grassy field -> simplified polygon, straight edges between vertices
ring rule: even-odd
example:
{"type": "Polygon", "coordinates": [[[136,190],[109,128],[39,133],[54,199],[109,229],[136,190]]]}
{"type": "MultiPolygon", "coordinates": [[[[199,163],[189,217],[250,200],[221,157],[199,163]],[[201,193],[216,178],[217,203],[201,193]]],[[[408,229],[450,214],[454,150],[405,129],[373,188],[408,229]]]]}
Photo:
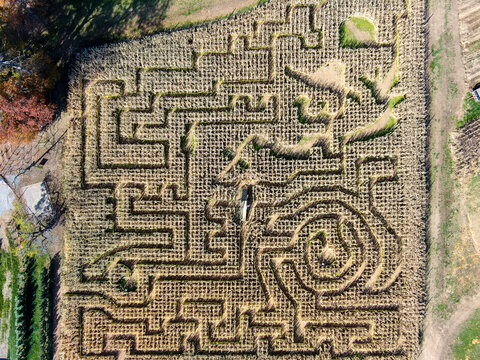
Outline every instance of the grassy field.
{"type": "Polygon", "coordinates": [[[469,360],[480,359],[480,308],[474,314],[464,325],[464,327],[453,346],[453,359],[458,360],[469,360]]]}

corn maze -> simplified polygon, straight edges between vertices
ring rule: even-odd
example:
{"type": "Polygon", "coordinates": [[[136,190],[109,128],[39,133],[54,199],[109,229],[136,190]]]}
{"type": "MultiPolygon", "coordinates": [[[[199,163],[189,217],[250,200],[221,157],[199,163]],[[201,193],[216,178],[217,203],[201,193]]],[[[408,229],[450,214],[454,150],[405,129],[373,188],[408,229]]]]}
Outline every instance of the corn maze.
{"type": "Polygon", "coordinates": [[[424,81],[424,2],[416,0],[295,1],[273,0],[245,14],[199,27],[119,44],[89,49],[80,55],[72,76],[69,106],[74,119],[68,133],[65,169],[69,209],[63,278],[61,352],[63,359],[214,359],[237,358],[334,359],[413,359],[417,355],[424,302],[425,123],[426,113],[424,81]]]}

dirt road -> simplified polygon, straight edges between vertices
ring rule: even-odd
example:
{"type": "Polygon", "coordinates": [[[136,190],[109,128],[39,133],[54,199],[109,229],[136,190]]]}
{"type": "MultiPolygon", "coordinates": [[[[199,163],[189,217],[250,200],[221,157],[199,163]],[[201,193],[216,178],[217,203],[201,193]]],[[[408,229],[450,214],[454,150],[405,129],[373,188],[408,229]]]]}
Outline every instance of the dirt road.
{"type": "Polygon", "coordinates": [[[425,322],[425,329],[420,360],[446,360],[451,358],[451,345],[457,337],[463,324],[480,305],[480,294],[464,298],[458,302],[448,319],[443,320],[435,312],[435,307],[448,296],[448,289],[445,280],[452,254],[449,250],[451,243],[442,230],[454,211],[462,237],[471,237],[466,221],[463,189],[453,186],[453,182],[445,178],[443,170],[448,152],[451,133],[455,130],[455,120],[462,117],[462,99],[466,91],[465,76],[460,43],[460,31],[458,12],[460,0],[431,0],[429,4],[429,44],[431,51],[431,87],[430,161],[432,178],[430,201],[431,208],[429,228],[429,236],[431,244],[429,263],[429,276],[427,281],[429,300],[425,322]],[[453,203],[445,207],[445,194],[453,191],[453,203]]]}

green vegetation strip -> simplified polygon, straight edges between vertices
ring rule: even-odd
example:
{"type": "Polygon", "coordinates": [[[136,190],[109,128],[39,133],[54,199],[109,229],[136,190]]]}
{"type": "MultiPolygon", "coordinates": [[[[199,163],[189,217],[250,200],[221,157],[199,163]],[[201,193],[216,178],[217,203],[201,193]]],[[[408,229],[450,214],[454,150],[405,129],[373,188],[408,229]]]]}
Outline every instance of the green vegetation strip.
{"type": "Polygon", "coordinates": [[[12,222],[6,232],[9,243],[9,251],[0,250],[0,289],[3,289],[7,278],[10,278],[9,286],[11,293],[10,298],[6,299],[0,294],[0,312],[2,316],[2,337],[8,332],[8,359],[45,360],[53,358],[53,305],[52,264],[48,255],[42,252],[33,242],[37,228],[30,220],[20,205],[16,204],[12,222]]]}
{"type": "MultiPolygon", "coordinates": [[[[9,313],[10,313],[9,322],[8,350],[8,359],[16,359],[17,338],[15,328],[16,330],[16,318],[15,303],[17,298],[18,292],[19,265],[17,257],[14,254],[8,253],[9,265],[9,270],[11,278],[10,283],[11,295],[11,299],[9,313]]],[[[5,254],[2,250],[2,258],[4,254],[5,254]]]]}

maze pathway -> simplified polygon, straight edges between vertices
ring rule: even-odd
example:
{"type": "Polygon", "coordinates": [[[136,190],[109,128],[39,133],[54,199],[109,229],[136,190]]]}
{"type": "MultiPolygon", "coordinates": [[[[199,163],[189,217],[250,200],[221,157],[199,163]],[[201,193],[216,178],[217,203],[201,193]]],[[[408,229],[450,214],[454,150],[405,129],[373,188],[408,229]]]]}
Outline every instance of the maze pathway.
{"type": "Polygon", "coordinates": [[[247,13],[199,27],[87,50],[79,56],[72,78],[69,107],[74,119],[68,133],[65,170],[69,209],[63,279],[61,352],[64,359],[223,359],[250,358],[321,359],[361,357],[367,359],[414,359],[417,349],[424,302],[425,126],[426,110],[424,80],[424,2],[416,0],[297,1],[273,0],[247,13]]]}

